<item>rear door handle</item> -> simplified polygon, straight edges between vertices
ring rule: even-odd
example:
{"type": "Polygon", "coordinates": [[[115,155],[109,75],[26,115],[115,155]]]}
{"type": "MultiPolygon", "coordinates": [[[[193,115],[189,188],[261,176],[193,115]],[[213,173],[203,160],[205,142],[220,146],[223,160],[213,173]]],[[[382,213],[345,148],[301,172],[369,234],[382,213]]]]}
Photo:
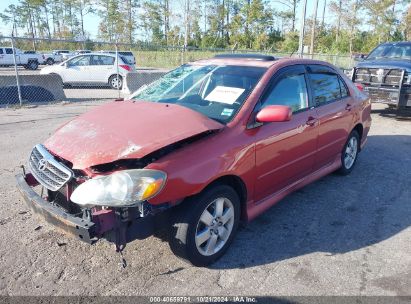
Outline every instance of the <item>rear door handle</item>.
{"type": "Polygon", "coordinates": [[[318,121],[319,120],[313,117],[309,117],[306,123],[306,125],[313,126],[315,126],[317,123],[318,121]]]}

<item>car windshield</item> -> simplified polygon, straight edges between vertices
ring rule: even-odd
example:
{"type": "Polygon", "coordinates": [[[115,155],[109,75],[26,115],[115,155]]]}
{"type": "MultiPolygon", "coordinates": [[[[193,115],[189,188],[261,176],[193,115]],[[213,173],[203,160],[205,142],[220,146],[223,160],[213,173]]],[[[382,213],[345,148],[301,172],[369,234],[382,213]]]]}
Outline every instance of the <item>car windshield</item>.
{"type": "Polygon", "coordinates": [[[366,60],[372,60],[381,58],[396,59],[411,60],[411,44],[400,44],[396,45],[381,45],[374,49],[369,55],[366,60]]]}
{"type": "Polygon", "coordinates": [[[177,104],[194,110],[210,118],[223,123],[229,122],[236,114],[241,107],[248,96],[266,70],[266,68],[256,67],[237,66],[211,65],[202,66],[198,65],[184,65],[168,73],[156,81],[149,85],[141,88],[133,95],[133,99],[146,101],[177,104]]]}

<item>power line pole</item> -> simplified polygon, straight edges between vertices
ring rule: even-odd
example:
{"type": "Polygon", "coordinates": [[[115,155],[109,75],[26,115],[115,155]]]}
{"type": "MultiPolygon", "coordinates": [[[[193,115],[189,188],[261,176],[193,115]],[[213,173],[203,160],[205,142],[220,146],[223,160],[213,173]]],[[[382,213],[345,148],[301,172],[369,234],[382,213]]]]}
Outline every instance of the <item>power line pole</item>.
{"type": "Polygon", "coordinates": [[[314,46],[315,34],[316,28],[317,14],[318,4],[318,0],[315,0],[315,3],[313,15],[313,21],[311,33],[311,34],[310,53],[312,54],[311,58],[313,58],[314,50],[314,46]]]}
{"type": "Polygon", "coordinates": [[[304,36],[305,24],[306,14],[307,0],[304,0],[304,2],[302,12],[301,24],[299,40],[299,54],[302,59],[303,55],[304,49],[303,51],[304,36]]]}
{"type": "Polygon", "coordinates": [[[321,30],[325,29],[324,28],[325,12],[326,8],[327,0],[324,0],[324,4],[322,18],[321,30]]]}

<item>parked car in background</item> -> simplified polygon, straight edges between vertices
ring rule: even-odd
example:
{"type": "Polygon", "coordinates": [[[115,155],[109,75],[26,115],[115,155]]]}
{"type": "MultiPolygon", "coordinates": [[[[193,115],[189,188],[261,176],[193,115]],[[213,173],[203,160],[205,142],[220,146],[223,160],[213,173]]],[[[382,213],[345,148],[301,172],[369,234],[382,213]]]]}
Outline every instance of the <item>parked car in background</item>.
{"type": "Polygon", "coordinates": [[[397,109],[398,116],[411,116],[411,42],[397,42],[393,43],[384,43],[378,46],[362,61],[358,62],[352,73],[352,80],[356,83],[361,84],[366,92],[370,95],[372,102],[388,104],[391,107],[397,109]]]}
{"type": "MultiPolygon", "coordinates": [[[[19,49],[15,49],[16,62],[18,66],[23,66],[25,69],[36,70],[40,64],[44,61],[44,56],[35,52],[25,53],[19,49]]],[[[13,49],[10,47],[0,47],[0,66],[5,66],[5,67],[14,65],[13,49]]]]}
{"type": "Polygon", "coordinates": [[[75,53],[74,54],[78,55],[81,54],[85,54],[92,53],[92,51],[90,50],[77,50],[73,52],[75,53]]]}
{"type": "MultiPolygon", "coordinates": [[[[129,51],[118,51],[118,53],[121,57],[122,56],[127,59],[127,61],[131,64],[136,65],[136,60],[134,55],[133,52],[129,51]]],[[[115,51],[111,51],[103,50],[99,52],[101,52],[105,53],[114,54],[117,52],[115,51]]]]}
{"type": "Polygon", "coordinates": [[[111,54],[93,53],[88,53],[90,54],[77,55],[65,61],[60,64],[46,67],[41,70],[39,74],[58,74],[61,78],[64,85],[94,85],[99,86],[104,85],[108,85],[115,89],[122,88],[123,83],[123,79],[127,73],[134,71],[134,67],[126,62],[128,61],[121,56],[120,55],[117,70],[117,65],[116,56],[111,54]]]}
{"type": "MultiPolygon", "coordinates": [[[[337,68],[325,62],[290,58],[275,60],[272,56],[230,54],[183,65],[140,90],[133,100],[113,102],[97,107],[62,126],[45,142],[34,147],[29,158],[30,173],[17,175],[18,187],[29,206],[52,223],[90,243],[112,231],[119,251],[128,242],[151,235],[160,226],[169,233],[170,246],[176,254],[196,265],[208,265],[223,255],[232,241],[240,221],[248,222],[275,204],[288,194],[334,171],[347,175],[353,170],[359,153],[366,143],[371,121],[371,107],[369,99],[337,68]],[[32,188],[39,185],[47,190],[35,192],[32,188]]],[[[75,60],[89,60],[83,55],[75,60]]]]}
{"type": "Polygon", "coordinates": [[[63,62],[62,55],[54,51],[50,52],[44,51],[46,52],[41,52],[44,58],[44,60],[42,64],[51,65],[53,65],[54,63],[63,62]]]}
{"type": "Polygon", "coordinates": [[[360,61],[367,57],[367,54],[365,53],[352,53],[352,58],[357,61],[360,61]]]}

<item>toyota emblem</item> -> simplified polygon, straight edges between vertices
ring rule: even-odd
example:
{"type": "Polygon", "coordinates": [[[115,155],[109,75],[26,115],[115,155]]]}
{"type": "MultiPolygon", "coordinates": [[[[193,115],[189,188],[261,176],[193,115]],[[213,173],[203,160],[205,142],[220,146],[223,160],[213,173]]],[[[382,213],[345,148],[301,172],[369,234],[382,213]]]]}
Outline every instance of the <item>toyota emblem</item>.
{"type": "Polygon", "coordinates": [[[44,159],[39,160],[38,164],[38,168],[40,171],[44,171],[47,168],[48,164],[47,160],[43,158],[44,159]]]}

